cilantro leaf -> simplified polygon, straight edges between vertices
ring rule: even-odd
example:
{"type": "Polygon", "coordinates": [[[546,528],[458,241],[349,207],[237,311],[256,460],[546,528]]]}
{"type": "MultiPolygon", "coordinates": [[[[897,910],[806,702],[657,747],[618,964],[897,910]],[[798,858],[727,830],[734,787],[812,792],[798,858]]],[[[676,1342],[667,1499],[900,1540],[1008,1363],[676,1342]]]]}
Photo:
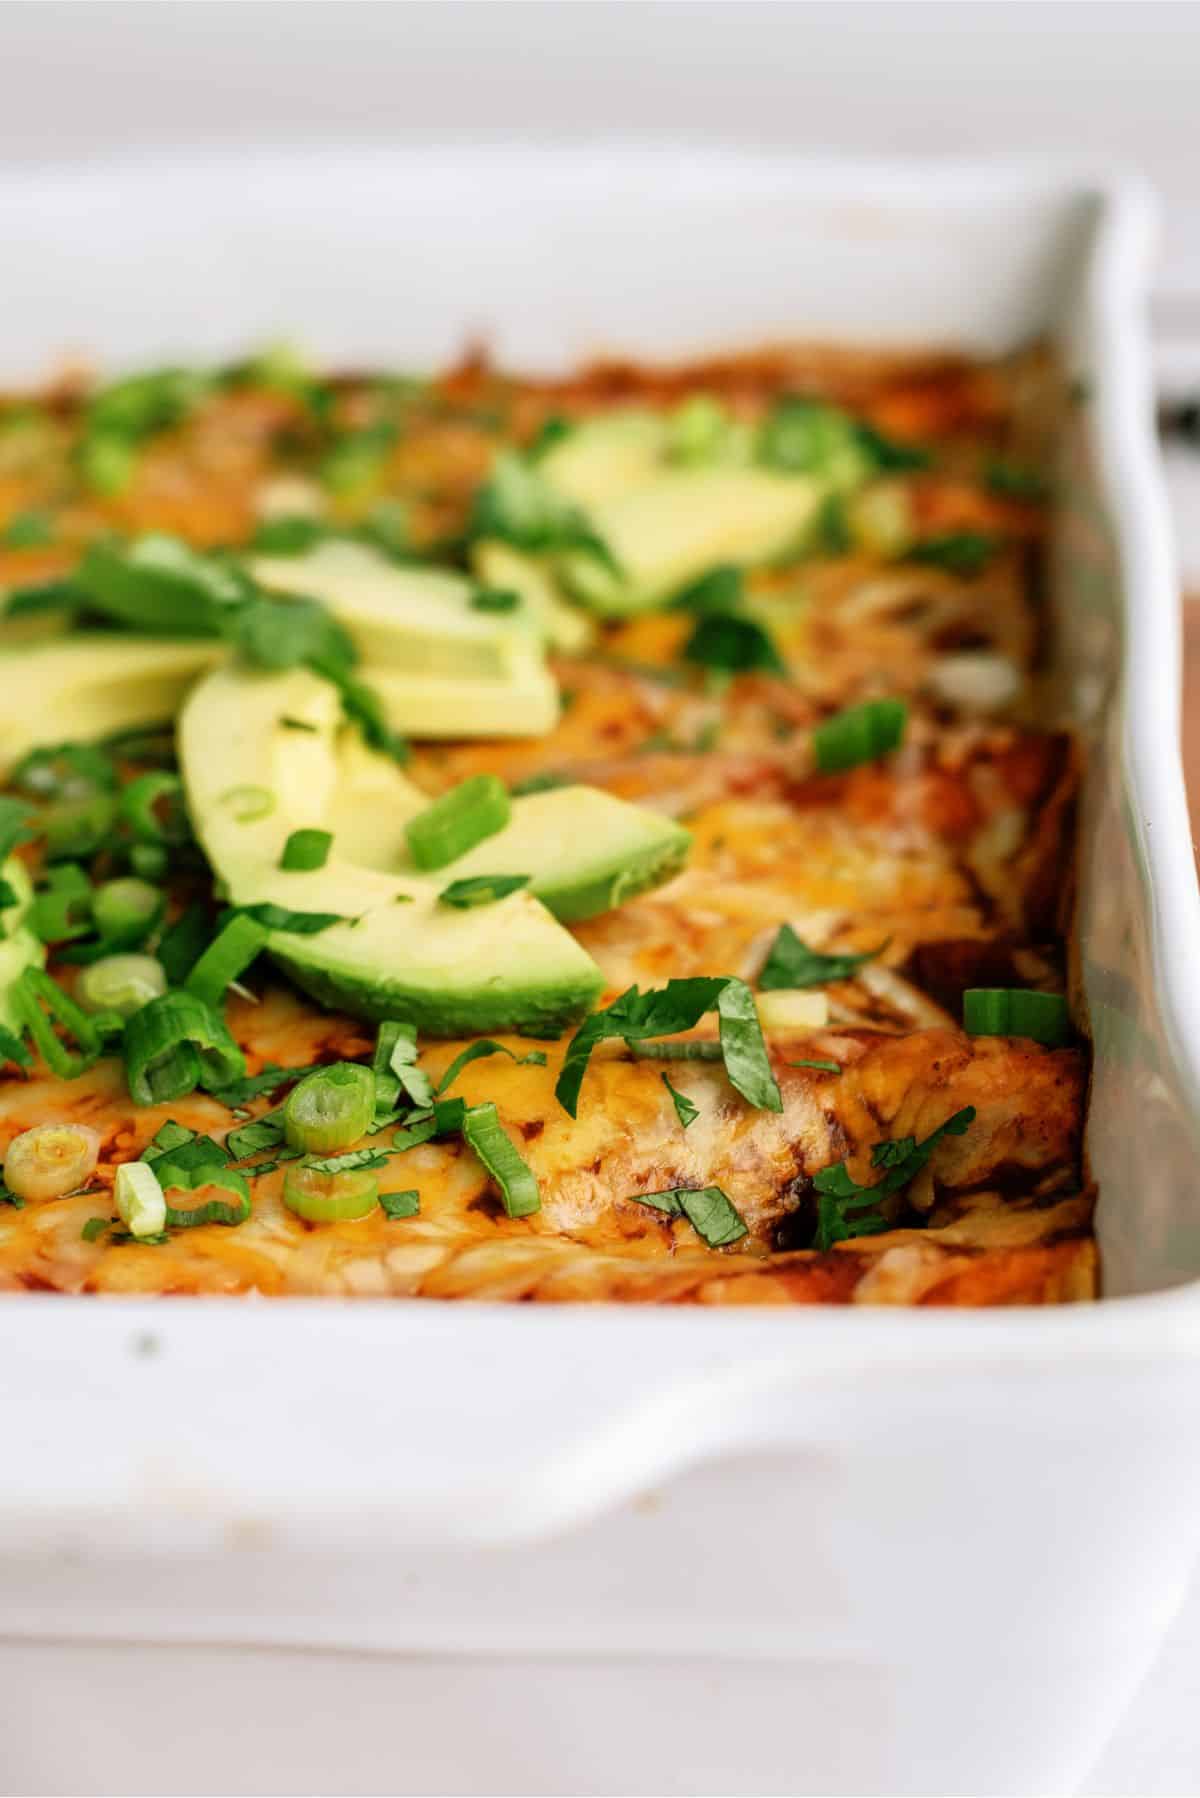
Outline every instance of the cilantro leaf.
{"type": "Polygon", "coordinates": [[[681,1188],[633,1196],[633,1202],[644,1204],[673,1216],[685,1216],[708,1247],[715,1248],[726,1246],[749,1234],[745,1222],[721,1188],[712,1186],[701,1189],[681,1188]]]}
{"type": "Polygon", "coordinates": [[[1000,547],[1000,538],[992,533],[964,530],[932,537],[916,544],[903,559],[908,562],[937,567],[968,578],[979,574],[1000,547]]]}
{"type": "Polygon", "coordinates": [[[761,970],[757,984],[761,991],[809,988],[853,977],[861,966],[878,956],[887,945],[882,944],[874,950],[852,954],[826,954],[812,949],[801,940],[786,922],[779,930],[761,970]]]}
{"type": "Polygon", "coordinates": [[[420,1208],[419,1193],[415,1188],[403,1191],[379,1193],[379,1203],[386,1216],[392,1220],[406,1219],[418,1215],[420,1208]]]}
{"type": "Polygon", "coordinates": [[[472,538],[496,538],[528,551],[582,552],[591,555],[620,577],[621,569],[609,548],[598,536],[584,513],[556,492],[530,458],[505,450],[496,457],[489,479],[476,494],[470,529],[472,538]]]}
{"type": "Polygon", "coordinates": [[[839,1241],[888,1229],[890,1224],[879,1208],[881,1200],[902,1190],[926,1166],[937,1143],[948,1135],[963,1135],[977,1115],[974,1106],[961,1108],[920,1143],[911,1136],[875,1143],[872,1153],[872,1166],[886,1169],[883,1179],[871,1186],[860,1185],[850,1174],[844,1160],[815,1174],[813,1184],[818,1194],[818,1222],[814,1245],[819,1250],[827,1250],[839,1241]]]}
{"type": "Polygon", "coordinates": [[[676,1089],[666,1072],[662,1071],[661,1079],[671,1097],[681,1127],[685,1130],[701,1115],[699,1109],[687,1096],[676,1089]]]}
{"type": "Polygon", "coordinates": [[[517,1065],[546,1065],[547,1059],[545,1052],[535,1050],[521,1057],[505,1046],[491,1039],[481,1039],[460,1052],[448,1067],[436,1089],[437,1095],[445,1092],[467,1065],[476,1060],[498,1054],[507,1056],[517,1065]]]}
{"type": "Polygon", "coordinates": [[[593,1049],[601,1040],[617,1037],[632,1043],[659,1036],[670,1036],[693,1027],[705,1013],[717,1009],[720,1026],[721,1051],[731,1083],[754,1107],[782,1110],[782,1101],[769,1062],[753,995],[743,981],[730,977],[699,977],[671,980],[665,987],[642,992],[633,985],[607,1008],[588,1017],[569,1043],[556,1087],[556,1096],[570,1116],[576,1116],[581,1087],[593,1049]]]}

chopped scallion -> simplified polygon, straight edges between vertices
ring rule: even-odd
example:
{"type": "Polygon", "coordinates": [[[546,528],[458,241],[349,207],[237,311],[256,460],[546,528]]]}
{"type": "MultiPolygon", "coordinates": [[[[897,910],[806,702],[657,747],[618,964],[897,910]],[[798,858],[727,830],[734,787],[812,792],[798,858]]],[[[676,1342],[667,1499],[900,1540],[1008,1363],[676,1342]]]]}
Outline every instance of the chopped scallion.
{"type": "Polygon", "coordinates": [[[339,1062],[310,1073],[296,1085],[286,1102],[283,1113],[284,1133],[288,1144],[310,1154],[345,1148],[368,1130],[375,1114],[376,1078],[372,1069],[355,1063],[339,1062]]]}
{"type": "Polygon", "coordinates": [[[540,1210],[540,1197],[535,1176],[518,1152],[500,1123],[495,1105],[489,1102],[466,1109],[463,1124],[464,1137],[500,1190],[505,1212],[510,1217],[524,1217],[540,1210]]]}
{"type": "Polygon", "coordinates": [[[969,1034],[1023,1037],[1050,1047],[1062,1046],[1070,1041],[1072,1033],[1070,1014],[1066,999],[1060,994],[1016,988],[968,989],[963,994],[963,1026],[969,1034]]]}
{"type": "Polygon", "coordinates": [[[510,796],[503,782],[496,775],[484,774],[467,779],[441,796],[406,824],[406,834],[410,855],[415,866],[424,871],[440,869],[505,827],[511,816],[510,796]]]}
{"type": "Polygon", "coordinates": [[[250,966],[265,946],[270,932],[260,923],[244,913],[235,913],[190,968],[184,982],[186,989],[209,1006],[220,1006],[229,985],[250,966]]]}
{"type": "Polygon", "coordinates": [[[192,993],[173,990],[152,1001],[127,1020],[124,1033],[124,1053],[130,1093],[137,1104],[150,1105],[183,1097],[200,1085],[208,1089],[219,1088],[245,1075],[245,1059],[220,1016],[192,993]]]}
{"type": "Polygon", "coordinates": [[[280,868],[287,871],[313,871],[322,868],[326,863],[333,840],[332,833],[324,830],[308,828],[294,831],[288,836],[281,855],[280,868]]]}
{"type": "Polygon", "coordinates": [[[377,1171],[365,1169],[354,1169],[330,1174],[308,1166],[289,1167],[284,1177],[283,1202],[293,1213],[309,1223],[333,1223],[362,1219],[376,1209],[379,1195],[377,1171]]]}

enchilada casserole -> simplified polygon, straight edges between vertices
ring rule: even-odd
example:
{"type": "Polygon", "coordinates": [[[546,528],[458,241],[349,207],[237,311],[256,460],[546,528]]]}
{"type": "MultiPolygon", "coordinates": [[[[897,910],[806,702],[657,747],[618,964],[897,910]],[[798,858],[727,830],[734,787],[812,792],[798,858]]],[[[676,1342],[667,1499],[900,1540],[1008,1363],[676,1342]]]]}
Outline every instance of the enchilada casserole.
{"type": "Polygon", "coordinates": [[[795,349],[664,370],[601,363],[560,381],[513,380],[476,355],[437,379],[319,375],[283,350],[209,373],[179,368],[0,399],[0,762],[0,1051],[0,1288],[101,1293],[237,1293],[754,1303],[1012,1304],[1091,1298],[1097,1268],[1081,1149],[1088,1060],[1067,1002],[1077,750],[1039,696],[1039,575],[1051,503],[1044,470],[1059,378],[1040,351],[997,362],[795,349]]]}

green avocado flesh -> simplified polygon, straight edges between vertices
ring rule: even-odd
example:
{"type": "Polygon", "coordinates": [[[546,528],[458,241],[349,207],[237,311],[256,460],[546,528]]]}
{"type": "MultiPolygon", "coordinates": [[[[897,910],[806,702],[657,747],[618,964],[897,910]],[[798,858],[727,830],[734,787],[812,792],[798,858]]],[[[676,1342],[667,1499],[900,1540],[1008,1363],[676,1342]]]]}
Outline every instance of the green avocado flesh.
{"type": "Polygon", "coordinates": [[[186,702],[179,725],[179,753],[192,819],[215,874],[233,904],[275,903],[296,911],[332,912],[347,920],[312,935],[273,932],[269,951],[297,983],[322,1002],[368,1019],[403,1017],[434,1036],[507,1029],[553,1035],[593,1004],[604,985],[598,967],[546,907],[574,920],[590,915],[675,872],[686,853],[687,835],[676,824],[590,788],[563,789],[514,801],[509,825],[436,874],[416,873],[404,852],[404,822],[429,802],[392,763],[368,750],[342,726],[337,691],[305,670],[269,676],[222,666],[200,681],[186,702]],[[450,881],[477,874],[528,874],[532,885],[491,904],[461,911],[438,902],[450,881]],[[333,849],[321,870],[288,872],[278,866],[288,835],[305,826],[332,830],[333,849]],[[298,732],[284,718],[313,727],[298,732]]]}
{"type": "MultiPolygon", "coordinates": [[[[378,694],[392,728],[413,737],[537,736],[552,729],[558,717],[558,697],[533,619],[480,612],[469,605],[476,586],[463,576],[432,570],[400,570],[361,546],[329,544],[305,557],[259,561],[255,569],[264,583],[322,598],[346,626],[360,654],[363,676],[378,694]]],[[[32,748],[69,739],[84,742],[171,721],[194,678],[229,654],[225,644],[202,638],[164,638],[125,632],[77,633],[17,644],[7,623],[0,637],[0,774],[32,748]]]]}
{"type": "Polygon", "coordinates": [[[530,891],[562,922],[578,922],[611,909],[672,877],[683,866],[690,842],[689,833],[669,819],[592,787],[570,786],[514,800],[510,824],[456,860],[446,872],[455,879],[499,872],[532,872],[530,891]]]}
{"type": "Polygon", "coordinates": [[[86,741],[171,721],[195,676],[228,653],[224,645],[195,639],[177,640],[110,632],[69,636],[0,651],[0,770],[6,770],[32,748],[65,740],[86,741]]]}
{"type": "Polygon", "coordinates": [[[538,736],[554,728],[559,712],[557,688],[545,665],[539,621],[524,607],[503,615],[474,608],[475,583],[450,571],[398,567],[361,544],[328,542],[299,557],[255,559],[252,570],[263,585],[318,598],[346,626],[360,655],[363,675],[382,699],[391,727],[410,737],[538,736]]]}
{"type": "Polygon", "coordinates": [[[571,551],[557,558],[556,571],[568,593],[590,609],[607,616],[620,616],[659,606],[680,588],[721,562],[757,563],[784,553],[801,541],[813,522],[825,493],[824,483],[805,474],[789,474],[754,465],[682,467],[667,460],[666,424],[639,413],[620,414],[576,427],[542,459],[541,472],[553,490],[583,509],[592,528],[614,556],[619,572],[592,554],[571,551]]]}

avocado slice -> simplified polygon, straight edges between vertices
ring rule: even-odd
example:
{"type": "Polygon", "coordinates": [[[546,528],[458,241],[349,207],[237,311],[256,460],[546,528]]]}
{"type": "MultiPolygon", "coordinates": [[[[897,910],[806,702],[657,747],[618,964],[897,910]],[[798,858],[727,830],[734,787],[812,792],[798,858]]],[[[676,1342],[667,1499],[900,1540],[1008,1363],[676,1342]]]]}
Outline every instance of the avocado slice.
{"type": "Polygon", "coordinates": [[[9,885],[16,896],[15,902],[0,911],[0,928],[4,932],[0,942],[0,1025],[18,1035],[23,1026],[13,1009],[11,993],[14,983],[27,968],[45,966],[46,947],[24,924],[33,896],[32,882],[24,863],[12,856],[0,866],[0,875],[9,885]]]}
{"type": "Polygon", "coordinates": [[[569,593],[604,616],[622,616],[659,606],[684,585],[721,563],[758,563],[783,553],[805,535],[824,496],[821,483],[807,476],[782,474],[759,467],[682,468],[665,471],[650,483],[590,509],[590,522],[622,570],[617,574],[596,557],[573,551],[558,559],[558,573],[569,593]]]}
{"type": "Polygon", "coordinates": [[[660,605],[681,587],[719,563],[759,563],[787,551],[809,531],[827,487],[818,477],[748,464],[682,465],[670,459],[671,431],[667,418],[631,409],[578,424],[539,459],[539,471],[552,488],[583,511],[592,529],[612,553],[620,572],[586,552],[570,551],[555,558],[554,569],[567,594],[602,616],[623,616],[660,605]]]}
{"type": "Polygon", "coordinates": [[[576,424],[539,458],[540,472],[555,490],[588,512],[650,483],[664,470],[670,441],[670,429],[666,416],[630,407],[576,424]]]}
{"type": "Polygon", "coordinates": [[[0,770],[9,768],[30,749],[69,738],[84,741],[170,721],[176,713],[188,687],[200,672],[227,654],[224,643],[144,637],[121,633],[76,633],[68,636],[0,651],[0,770]]]}
{"type": "Polygon", "coordinates": [[[530,890],[562,923],[579,922],[613,908],[671,878],[685,863],[691,834],[668,818],[596,788],[569,786],[515,799],[509,825],[453,862],[446,873],[456,879],[507,870],[532,871],[530,890]]]}
{"type": "Polygon", "coordinates": [[[272,676],[225,665],[198,683],[184,706],[179,726],[179,754],[191,815],[214,872],[235,904],[275,903],[292,910],[333,912],[348,920],[311,935],[274,931],[269,951],[298,984],[319,1000],[366,1018],[405,1017],[433,1036],[510,1029],[553,1035],[592,1004],[604,985],[598,967],[535,895],[544,885],[546,900],[572,919],[588,915],[673,872],[686,850],[687,835],[674,823],[587,787],[515,800],[511,824],[444,870],[425,876],[400,859],[404,821],[428,801],[391,762],[367,749],[342,722],[337,692],[302,669],[272,676]],[[490,905],[459,911],[438,902],[444,887],[469,873],[528,874],[532,885],[490,905]],[[326,866],[310,872],[283,872],[278,863],[291,830],[322,825],[335,833],[326,866]],[[265,808],[245,803],[247,787],[274,802],[265,808]]]}
{"type": "Polygon", "coordinates": [[[537,622],[545,640],[551,647],[572,655],[584,651],[595,635],[595,622],[586,612],[564,601],[558,592],[552,572],[543,558],[514,548],[500,540],[484,539],[475,545],[472,552],[472,567],[480,582],[489,588],[516,591],[537,622]]]}
{"type": "Polygon", "coordinates": [[[413,737],[538,736],[554,728],[559,712],[557,687],[545,666],[540,623],[525,604],[512,613],[497,613],[475,608],[476,584],[464,576],[434,568],[398,566],[370,548],[350,542],[328,541],[299,557],[255,558],[251,568],[262,585],[315,597],[324,602],[347,628],[359,652],[366,677],[381,698],[392,726],[413,737]]]}

